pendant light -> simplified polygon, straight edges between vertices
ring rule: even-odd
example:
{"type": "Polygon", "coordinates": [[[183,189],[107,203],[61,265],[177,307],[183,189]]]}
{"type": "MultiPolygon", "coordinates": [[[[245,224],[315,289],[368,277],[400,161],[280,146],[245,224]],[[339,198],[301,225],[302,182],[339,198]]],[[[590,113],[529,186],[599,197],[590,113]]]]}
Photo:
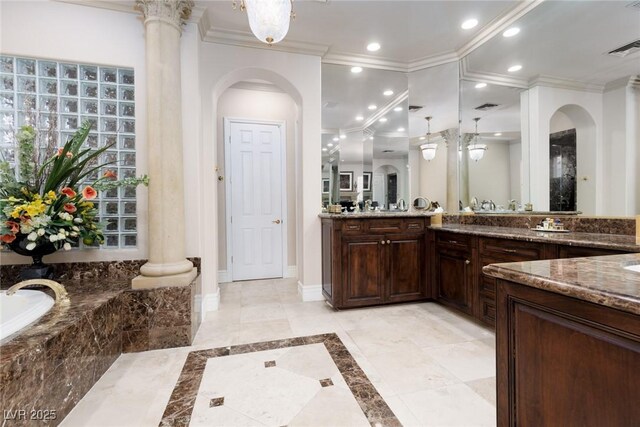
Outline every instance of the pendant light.
{"type": "Polygon", "coordinates": [[[422,152],[423,158],[428,161],[434,160],[436,153],[437,147],[437,143],[430,143],[431,132],[430,131],[430,121],[432,118],[432,116],[424,117],[427,121],[428,125],[428,130],[426,135],[427,139],[427,143],[420,145],[420,148],[422,152]]]}
{"type": "MultiPolygon", "coordinates": [[[[286,35],[288,31],[291,18],[295,19],[295,14],[292,9],[292,4],[293,0],[240,0],[240,10],[246,10],[250,27],[253,33],[260,41],[269,45],[280,42],[286,35]]],[[[233,3],[234,10],[237,5],[235,0],[233,3]]]]}
{"type": "Polygon", "coordinates": [[[473,136],[472,143],[469,144],[467,148],[468,149],[470,158],[476,162],[482,159],[487,148],[486,144],[480,144],[480,137],[478,131],[478,122],[481,118],[474,118],[475,124],[475,132],[473,136]]]}

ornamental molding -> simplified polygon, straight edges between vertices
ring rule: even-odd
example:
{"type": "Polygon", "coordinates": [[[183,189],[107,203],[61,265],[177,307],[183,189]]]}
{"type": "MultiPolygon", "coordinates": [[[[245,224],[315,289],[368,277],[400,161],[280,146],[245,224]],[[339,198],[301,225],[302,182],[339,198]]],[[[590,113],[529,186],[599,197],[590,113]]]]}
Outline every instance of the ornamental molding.
{"type": "Polygon", "coordinates": [[[145,23],[154,20],[160,20],[168,23],[176,27],[181,31],[182,26],[186,24],[190,17],[195,5],[194,0],[136,0],[135,7],[137,10],[141,11],[145,19],[145,23]]]}

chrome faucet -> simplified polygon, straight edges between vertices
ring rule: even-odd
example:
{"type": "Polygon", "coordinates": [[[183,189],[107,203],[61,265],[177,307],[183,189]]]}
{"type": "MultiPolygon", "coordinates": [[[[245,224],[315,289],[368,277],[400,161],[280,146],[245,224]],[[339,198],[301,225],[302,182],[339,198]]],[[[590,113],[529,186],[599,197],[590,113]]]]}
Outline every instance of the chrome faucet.
{"type": "Polygon", "coordinates": [[[496,207],[495,203],[491,200],[483,200],[483,202],[481,204],[481,209],[484,210],[488,210],[492,211],[496,209],[496,207]]]}
{"type": "Polygon", "coordinates": [[[509,210],[514,211],[518,210],[517,209],[518,204],[516,200],[515,199],[511,199],[508,206],[509,210]]]}
{"type": "Polygon", "coordinates": [[[372,203],[371,199],[367,199],[364,203],[365,211],[369,211],[372,210],[372,203]]]}
{"type": "Polygon", "coordinates": [[[34,285],[43,285],[48,287],[52,289],[55,295],[56,303],[68,303],[69,301],[68,293],[67,292],[63,285],[55,281],[47,279],[32,279],[19,282],[10,287],[5,294],[9,296],[15,294],[15,292],[27,286],[34,285]]]}

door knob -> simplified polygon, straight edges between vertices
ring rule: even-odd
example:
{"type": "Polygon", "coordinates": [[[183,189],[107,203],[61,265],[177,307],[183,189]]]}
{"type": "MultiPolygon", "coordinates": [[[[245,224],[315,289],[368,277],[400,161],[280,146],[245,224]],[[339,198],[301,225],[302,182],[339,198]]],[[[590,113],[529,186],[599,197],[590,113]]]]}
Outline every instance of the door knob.
{"type": "Polygon", "coordinates": [[[277,220],[273,220],[272,223],[276,224],[280,224],[281,222],[281,220],[279,219],[275,219],[277,220]]]}
{"type": "Polygon", "coordinates": [[[392,242],[389,240],[387,240],[386,243],[389,244],[392,242]]]}
{"type": "Polygon", "coordinates": [[[470,264],[470,260],[465,260],[465,264],[468,265],[470,264]]]}
{"type": "Polygon", "coordinates": [[[382,239],[381,244],[384,245],[385,243],[384,239],[383,241],[382,239]]]}

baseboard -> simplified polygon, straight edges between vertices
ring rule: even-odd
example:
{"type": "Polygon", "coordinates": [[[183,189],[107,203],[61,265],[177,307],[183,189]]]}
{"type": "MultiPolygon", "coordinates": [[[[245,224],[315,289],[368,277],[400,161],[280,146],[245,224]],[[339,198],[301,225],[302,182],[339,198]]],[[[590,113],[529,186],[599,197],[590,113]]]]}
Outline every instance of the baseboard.
{"type": "Polygon", "coordinates": [[[231,274],[226,270],[221,270],[219,271],[218,272],[218,283],[227,283],[232,281],[231,274]]]}
{"type": "Polygon", "coordinates": [[[217,311],[219,307],[220,297],[220,290],[221,289],[217,288],[215,293],[205,295],[203,299],[203,316],[207,312],[213,311],[217,311]]]}
{"type": "Polygon", "coordinates": [[[298,280],[298,294],[301,295],[303,302],[312,301],[320,301],[324,300],[322,293],[322,285],[304,285],[298,280]]]}
{"type": "Polygon", "coordinates": [[[297,266],[293,265],[294,266],[288,266],[287,269],[284,274],[284,278],[296,278],[297,276],[297,266]]]}

